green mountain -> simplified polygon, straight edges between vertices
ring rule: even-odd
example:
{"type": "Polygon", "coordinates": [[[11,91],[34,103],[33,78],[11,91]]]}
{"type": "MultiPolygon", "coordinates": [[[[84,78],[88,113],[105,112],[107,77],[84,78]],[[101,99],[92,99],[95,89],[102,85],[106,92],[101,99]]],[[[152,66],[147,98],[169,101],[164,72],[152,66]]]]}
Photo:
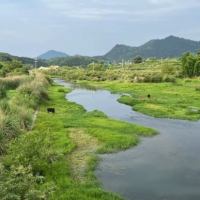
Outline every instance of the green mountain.
{"type": "Polygon", "coordinates": [[[66,57],[70,56],[65,53],[53,50],[49,50],[51,51],[48,51],[45,53],[37,57],[39,59],[43,59],[48,60],[54,58],[62,57],[66,57]]]}
{"type": "MultiPolygon", "coordinates": [[[[23,62],[21,63],[27,66],[34,67],[35,67],[35,59],[26,57],[20,57],[11,55],[7,53],[0,52],[0,62],[6,62],[14,60],[17,60],[23,62]]],[[[38,68],[40,66],[47,66],[47,63],[43,60],[38,60],[37,63],[38,68]]]]}
{"type": "Polygon", "coordinates": [[[136,56],[139,55],[143,58],[145,59],[150,57],[163,58],[172,58],[181,57],[183,52],[190,52],[196,54],[198,49],[200,49],[200,42],[198,41],[194,41],[187,39],[176,37],[174,36],[170,36],[164,39],[157,39],[151,40],[148,42],[138,47],[132,47],[124,45],[120,45],[118,44],[114,47],[107,53],[103,56],[95,56],[94,58],[98,59],[99,60],[118,61],[119,62],[123,59],[128,60],[132,59],[136,56]]]}

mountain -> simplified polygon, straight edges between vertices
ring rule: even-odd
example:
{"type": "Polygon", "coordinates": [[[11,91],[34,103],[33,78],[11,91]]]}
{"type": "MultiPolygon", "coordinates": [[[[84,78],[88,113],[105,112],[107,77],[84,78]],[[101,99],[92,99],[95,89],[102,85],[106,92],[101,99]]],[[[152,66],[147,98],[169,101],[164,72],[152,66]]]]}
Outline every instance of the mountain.
{"type": "Polygon", "coordinates": [[[157,39],[151,40],[144,44],[138,47],[133,47],[124,45],[120,45],[118,44],[115,46],[107,53],[103,56],[95,56],[94,58],[98,59],[99,60],[117,61],[119,62],[123,59],[127,60],[132,59],[136,56],[139,55],[143,58],[145,59],[150,57],[163,58],[172,58],[181,57],[184,52],[190,52],[196,54],[198,49],[200,49],[200,41],[194,41],[187,39],[177,37],[173,36],[170,36],[164,39],[157,39]]]}
{"type": "Polygon", "coordinates": [[[43,59],[48,60],[54,58],[62,57],[66,57],[70,56],[65,53],[53,50],[49,50],[51,51],[48,51],[45,53],[37,57],[39,59],[43,59]]]}
{"type": "MultiPolygon", "coordinates": [[[[0,52],[0,62],[6,62],[14,60],[17,60],[22,62],[22,64],[29,66],[35,66],[35,59],[26,57],[20,57],[11,55],[7,53],[0,52]]],[[[47,66],[47,65],[46,61],[42,60],[38,60],[37,65],[38,66],[47,66]]]]}

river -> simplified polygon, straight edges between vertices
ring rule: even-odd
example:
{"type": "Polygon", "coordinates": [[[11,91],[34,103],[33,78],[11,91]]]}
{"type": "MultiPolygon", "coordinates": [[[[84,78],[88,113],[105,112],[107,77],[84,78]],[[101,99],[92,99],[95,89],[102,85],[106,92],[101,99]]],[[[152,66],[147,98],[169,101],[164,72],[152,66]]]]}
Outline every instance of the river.
{"type": "Polygon", "coordinates": [[[122,95],[116,94],[111,94],[109,91],[91,87],[87,88],[83,85],[67,83],[58,79],[54,79],[54,82],[67,87],[75,89],[66,95],[67,99],[83,106],[87,111],[98,110],[102,111],[110,118],[153,128],[159,131],[160,134],[151,138],[142,138],[141,143],[137,146],[125,151],[122,151],[117,153],[100,155],[102,159],[95,173],[102,184],[102,188],[118,194],[123,197],[130,200],[200,200],[200,121],[195,122],[184,120],[177,120],[161,118],[155,118],[132,110],[130,106],[121,104],[116,100],[122,95]]]}

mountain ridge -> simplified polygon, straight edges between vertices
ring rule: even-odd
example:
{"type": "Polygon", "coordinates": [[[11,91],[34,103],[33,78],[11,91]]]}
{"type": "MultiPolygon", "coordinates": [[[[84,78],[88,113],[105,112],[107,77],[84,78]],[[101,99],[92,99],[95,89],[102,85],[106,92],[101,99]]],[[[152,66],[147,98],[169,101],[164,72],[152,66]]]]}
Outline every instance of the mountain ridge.
{"type": "Polygon", "coordinates": [[[95,56],[93,57],[99,60],[102,59],[102,60],[115,61],[121,61],[122,59],[129,60],[138,55],[142,56],[145,59],[149,57],[155,57],[159,59],[162,58],[166,58],[171,57],[169,58],[181,57],[184,52],[188,52],[187,51],[195,54],[200,47],[200,41],[194,41],[189,39],[181,38],[174,36],[171,35],[163,39],[153,39],[137,47],[133,47],[122,44],[118,44],[114,46],[111,50],[104,55],[102,56],[95,56]]]}

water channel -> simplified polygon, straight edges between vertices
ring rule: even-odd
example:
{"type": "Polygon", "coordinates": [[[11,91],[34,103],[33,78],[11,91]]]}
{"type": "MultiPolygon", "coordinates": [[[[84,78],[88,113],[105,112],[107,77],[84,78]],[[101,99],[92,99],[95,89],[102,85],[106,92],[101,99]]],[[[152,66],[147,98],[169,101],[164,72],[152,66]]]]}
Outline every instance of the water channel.
{"type": "Polygon", "coordinates": [[[102,184],[102,188],[118,194],[123,197],[130,200],[200,200],[200,121],[195,122],[184,120],[163,119],[151,117],[132,110],[130,106],[121,104],[116,100],[122,95],[116,94],[112,94],[106,90],[101,90],[90,87],[89,90],[82,85],[68,83],[55,78],[54,82],[64,86],[75,89],[65,97],[70,101],[75,102],[83,106],[88,112],[96,109],[102,111],[110,118],[153,128],[159,131],[160,134],[151,138],[142,138],[139,145],[128,150],[112,154],[99,155],[102,159],[95,173],[102,184]]]}

